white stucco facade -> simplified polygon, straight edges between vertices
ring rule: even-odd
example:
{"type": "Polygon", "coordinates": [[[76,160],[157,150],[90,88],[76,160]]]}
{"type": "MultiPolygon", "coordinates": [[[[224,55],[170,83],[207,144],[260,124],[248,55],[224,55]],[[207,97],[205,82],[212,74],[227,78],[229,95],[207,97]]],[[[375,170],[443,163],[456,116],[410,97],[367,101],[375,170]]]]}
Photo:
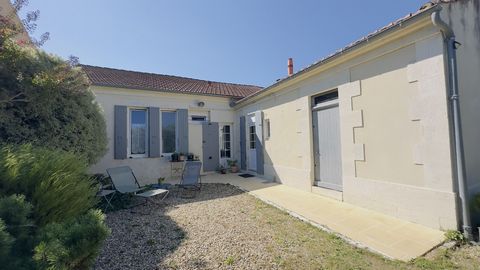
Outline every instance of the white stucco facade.
{"type": "MultiPolygon", "coordinates": [[[[175,94],[162,92],[135,90],[114,88],[93,86],[92,90],[95,95],[96,99],[103,111],[106,121],[107,126],[108,150],[98,163],[90,168],[90,173],[100,173],[105,174],[107,168],[122,166],[126,165],[131,167],[140,181],[145,184],[150,183],[155,183],[159,177],[165,177],[167,178],[171,176],[170,159],[170,155],[163,155],[158,158],[141,157],[139,158],[114,159],[114,106],[117,105],[140,108],[157,107],[161,110],[166,110],[189,109],[189,115],[206,115],[211,122],[230,123],[234,122],[234,113],[229,106],[230,98],[197,95],[175,94]],[[199,107],[197,103],[201,101],[205,103],[204,107],[199,107]]],[[[194,123],[189,123],[189,152],[198,156],[202,161],[202,136],[201,125],[194,123]]]]}
{"type": "Polygon", "coordinates": [[[443,40],[441,34],[426,16],[424,20],[396,32],[395,38],[370,43],[368,47],[349,54],[280,86],[268,95],[258,97],[236,107],[238,116],[261,110],[270,123],[271,137],[264,142],[265,159],[265,176],[290,186],[328,196],[403,219],[440,229],[454,229],[458,227],[455,190],[453,181],[446,81],[444,71],[443,40]],[[312,122],[312,96],[338,89],[340,114],[342,159],[343,190],[339,192],[320,188],[313,185],[315,178],[314,174],[312,122]]]}
{"type": "MultiPolygon", "coordinates": [[[[260,176],[297,188],[377,211],[397,218],[443,230],[458,229],[460,224],[457,182],[455,176],[454,150],[452,142],[451,115],[445,57],[445,46],[442,33],[433,25],[428,12],[409,23],[400,24],[395,30],[363,43],[333,59],[272,86],[231,106],[230,98],[101,87],[91,87],[106,117],[109,142],[107,154],[91,169],[91,173],[105,173],[105,168],[129,165],[144,183],[155,182],[158,177],[168,177],[170,173],[169,157],[114,159],[113,147],[114,119],[114,105],[132,107],[157,107],[161,110],[188,109],[188,115],[205,115],[210,122],[232,125],[232,159],[242,161],[242,151],[249,147],[249,128],[241,130],[241,117],[253,122],[256,115],[263,117],[255,132],[261,135],[261,156],[263,161],[260,176]],[[312,125],[312,109],[315,96],[338,91],[338,100],[341,152],[341,189],[330,189],[316,184],[315,137],[312,125]],[[205,107],[198,107],[198,101],[204,101],[205,107]],[[241,142],[242,134],[248,139],[241,142]]],[[[461,1],[449,4],[441,12],[442,18],[451,24],[462,46],[458,51],[460,96],[467,176],[471,196],[480,192],[479,146],[480,128],[477,115],[480,110],[480,75],[480,26],[478,1],[461,1]]],[[[188,150],[203,159],[202,125],[191,122],[188,129],[188,150]]],[[[245,162],[256,165],[258,156],[247,154],[245,162]]],[[[246,172],[251,167],[244,164],[246,172]]]]}

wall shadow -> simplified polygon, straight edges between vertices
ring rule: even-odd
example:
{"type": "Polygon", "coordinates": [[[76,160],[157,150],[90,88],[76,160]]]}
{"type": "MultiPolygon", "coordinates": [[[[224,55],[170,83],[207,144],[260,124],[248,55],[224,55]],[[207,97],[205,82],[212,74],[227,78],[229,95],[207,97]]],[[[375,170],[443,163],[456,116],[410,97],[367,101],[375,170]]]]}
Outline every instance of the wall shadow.
{"type": "MultiPolygon", "coordinates": [[[[190,204],[234,196],[243,194],[244,192],[227,184],[214,184],[208,183],[203,185],[201,191],[195,193],[193,198],[182,198],[174,186],[169,195],[164,201],[160,201],[161,198],[154,198],[155,204],[150,202],[130,209],[124,209],[107,213],[106,221],[112,232],[105,243],[93,269],[162,269],[171,267],[165,261],[166,257],[175,252],[178,248],[188,237],[187,232],[179,225],[174,216],[169,215],[169,211],[180,208],[183,213],[188,213],[190,204]]],[[[204,263],[200,259],[191,262],[193,268],[200,268],[204,263]]]]}

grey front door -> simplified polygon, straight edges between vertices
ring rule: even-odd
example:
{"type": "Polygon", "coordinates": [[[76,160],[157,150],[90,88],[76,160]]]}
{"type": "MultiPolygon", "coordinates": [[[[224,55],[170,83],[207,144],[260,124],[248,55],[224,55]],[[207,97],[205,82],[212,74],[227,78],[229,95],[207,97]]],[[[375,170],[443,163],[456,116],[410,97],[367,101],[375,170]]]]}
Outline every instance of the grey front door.
{"type": "Polygon", "coordinates": [[[207,123],[203,125],[202,130],[203,143],[202,147],[203,151],[203,171],[214,171],[218,168],[219,164],[219,127],[218,123],[207,123]]]}
{"type": "Polygon", "coordinates": [[[315,158],[315,185],[337,190],[341,190],[342,188],[341,146],[340,135],[339,113],[339,109],[338,105],[335,105],[319,109],[313,111],[314,148],[315,158]]]}

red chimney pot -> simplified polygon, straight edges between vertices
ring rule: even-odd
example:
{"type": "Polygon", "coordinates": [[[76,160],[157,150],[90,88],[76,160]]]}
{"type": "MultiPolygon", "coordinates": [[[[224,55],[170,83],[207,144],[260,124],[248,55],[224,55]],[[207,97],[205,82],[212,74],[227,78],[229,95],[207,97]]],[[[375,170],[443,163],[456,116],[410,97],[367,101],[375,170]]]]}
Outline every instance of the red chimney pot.
{"type": "Polygon", "coordinates": [[[293,75],[294,71],[293,73],[293,60],[294,59],[290,58],[288,60],[288,76],[289,76],[293,75]]]}

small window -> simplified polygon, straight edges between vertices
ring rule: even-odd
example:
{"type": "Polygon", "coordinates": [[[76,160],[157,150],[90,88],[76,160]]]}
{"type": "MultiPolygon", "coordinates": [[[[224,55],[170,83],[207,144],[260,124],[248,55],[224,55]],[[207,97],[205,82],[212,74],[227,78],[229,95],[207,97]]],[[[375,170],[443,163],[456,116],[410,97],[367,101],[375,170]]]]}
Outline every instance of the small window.
{"type": "Polygon", "coordinates": [[[131,109],[130,114],[130,128],[131,134],[130,132],[131,137],[130,144],[130,155],[146,155],[147,151],[148,138],[147,115],[147,109],[131,109]]]}
{"type": "Polygon", "coordinates": [[[192,115],[191,118],[192,121],[197,122],[206,122],[207,118],[206,120],[206,116],[204,116],[192,115]]]}
{"type": "Polygon", "coordinates": [[[176,150],[176,112],[169,111],[165,111],[163,112],[162,113],[162,153],[174,153],[176,150]]]}
{"type": "Polygon", "coordinates": [[[320,103],[321,103],[333,100],[338,99],[338,91],[334,91],[314,97],[314,106],[320,103]]]}
{"type": "Polygon", "coordinates": [[[249,143],[250,149],[256,149],[256,144],[255,146],[256,140],[256,131],[255,126],[250,126],[249,129],[249,143]]]}
{"type": "Polygon", "coordinates": [[[265,119],[264,122],[265,130],[264,132],[265,136],[265,140],[268,140],[269,139],[271,135],[270,130],[270,121],[269,119],[265,119]]]}
{"type": "Polygon", "coordinates": [[[229,125],[224,125],[221,130],[221,147],[220,154],[221,158],[231,158],[231,126],[229,125]]]}

